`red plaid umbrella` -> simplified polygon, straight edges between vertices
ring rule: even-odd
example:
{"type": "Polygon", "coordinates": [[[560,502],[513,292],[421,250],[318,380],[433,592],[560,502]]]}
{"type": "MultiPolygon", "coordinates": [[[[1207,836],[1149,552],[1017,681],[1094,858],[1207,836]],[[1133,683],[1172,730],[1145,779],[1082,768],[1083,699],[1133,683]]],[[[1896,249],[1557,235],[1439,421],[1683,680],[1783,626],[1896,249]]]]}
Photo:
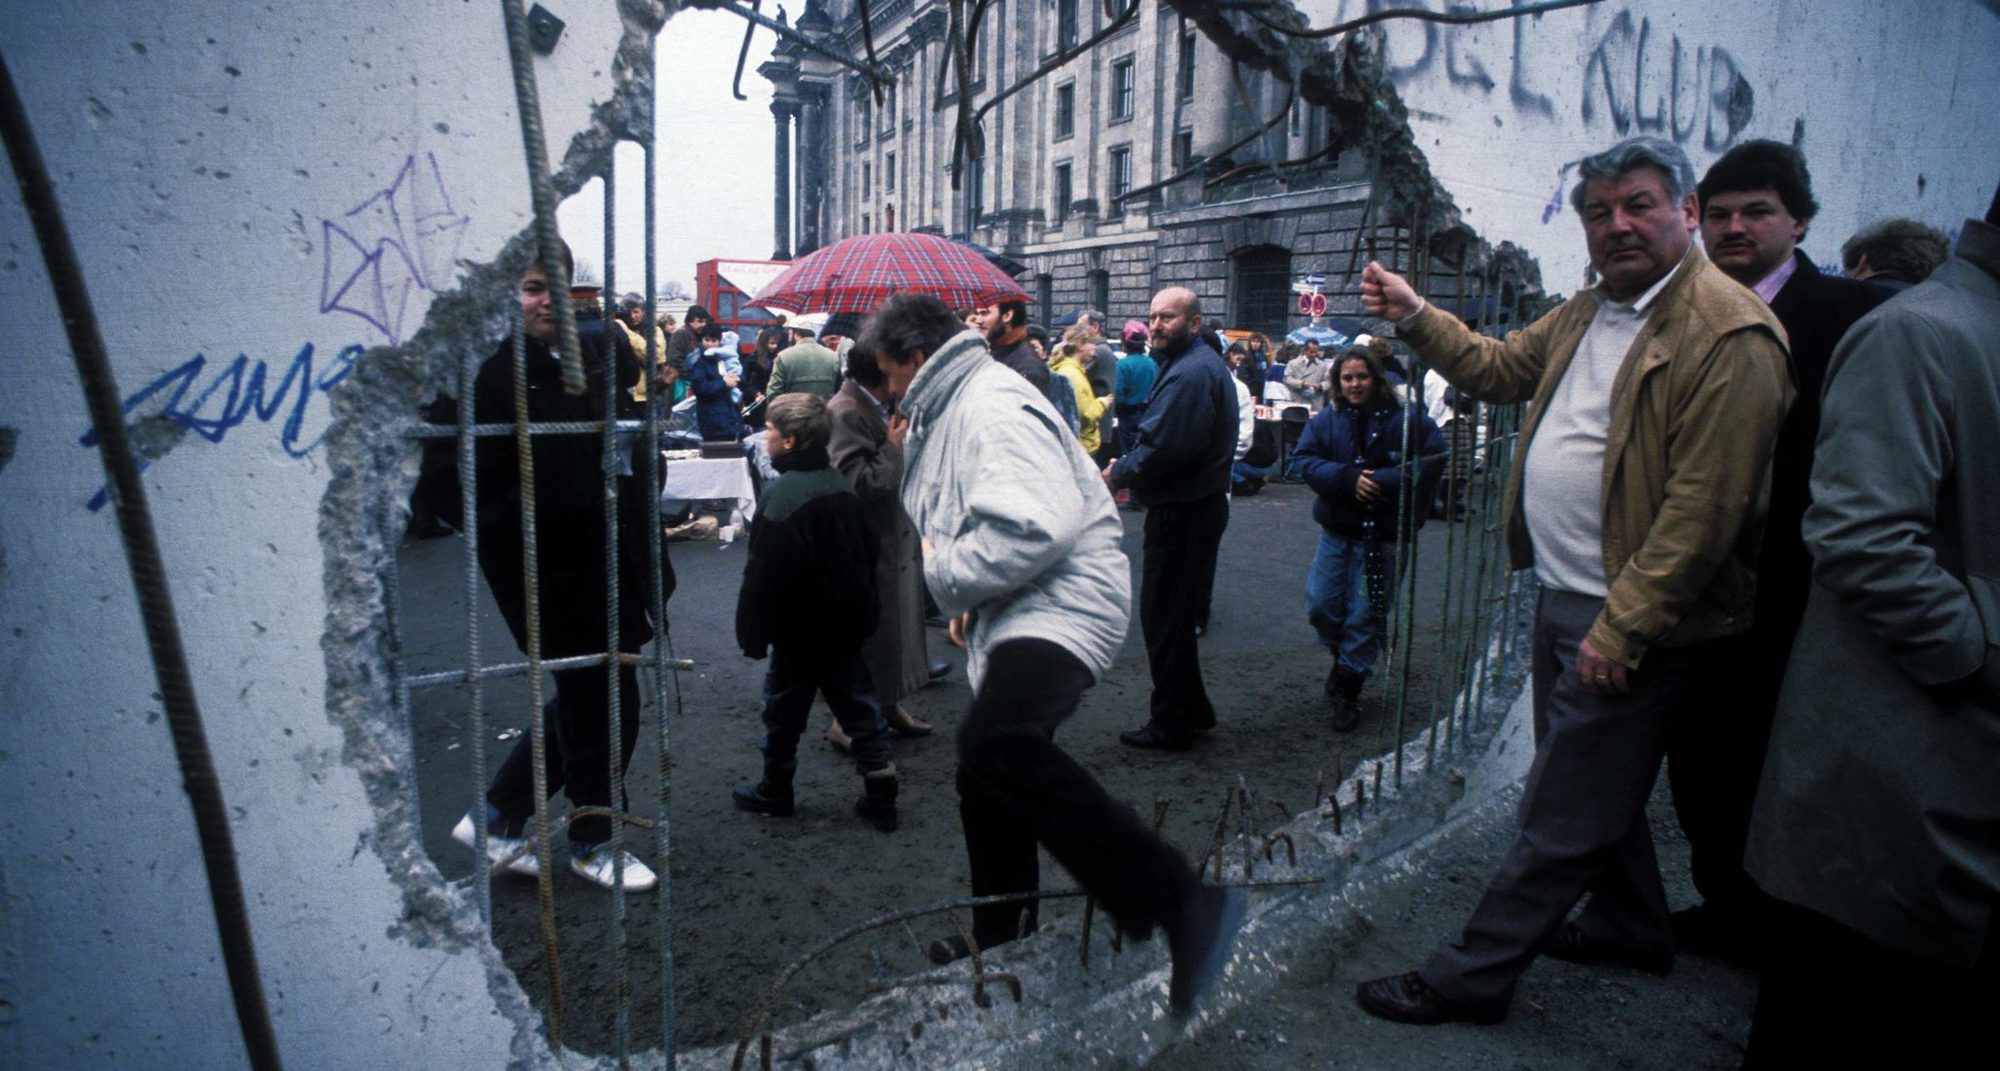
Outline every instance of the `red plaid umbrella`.
{"type": "Polygon", "coordinates": [[[892,293],[912,291],[934,295],[953,308],[969,308],[1003,302],[1029,300],[1026,291],[977,252],[946,239],[922,233],[894,232],[848,238],[799,260],[761,289],[750,303],[797,313],[873,313],[892,293]]]}

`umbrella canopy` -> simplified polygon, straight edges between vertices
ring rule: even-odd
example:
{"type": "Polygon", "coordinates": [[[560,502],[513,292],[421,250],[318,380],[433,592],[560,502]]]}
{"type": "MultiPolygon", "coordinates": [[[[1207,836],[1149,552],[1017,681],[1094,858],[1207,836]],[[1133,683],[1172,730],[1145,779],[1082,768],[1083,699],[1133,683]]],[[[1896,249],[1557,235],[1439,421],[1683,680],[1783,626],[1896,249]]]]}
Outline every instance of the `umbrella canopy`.
{"type": "Polygon", "coordinates": [[[1286,336],[1287,341],[1300,344],[1311,342],[1317,343],[1323,348],[1345,346],[1351,337],[1326,325],[1309,325],[1292,331],[1286,336]]]}
{"type": "Polygon", "coordinates": [[[750,304],[808,312],[872,314],[891,294],[908,290],[932,295],[956,309],[1013,301],[1028,301],[1027,291],[972,249],[936,236],[917,233],[895,232],[851,237],[801,259],[757,292],[750,304]]]}
{"type": "Polygon", "coordinates": [[[1027,266],[1002,253],[980,244],[963,240],[956,240],[956,244],[961,245],[981,256],[1005,274],[1011,277],[1020,275],[1029,270],[1027,266]]]}

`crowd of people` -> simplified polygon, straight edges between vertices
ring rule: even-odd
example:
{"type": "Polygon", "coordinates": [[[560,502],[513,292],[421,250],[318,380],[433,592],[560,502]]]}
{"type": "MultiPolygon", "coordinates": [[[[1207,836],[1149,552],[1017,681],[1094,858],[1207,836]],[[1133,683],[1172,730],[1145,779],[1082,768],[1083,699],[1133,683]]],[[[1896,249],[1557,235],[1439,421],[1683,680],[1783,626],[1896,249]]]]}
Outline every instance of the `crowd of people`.
{"type": "MultiPolygon", "coordinates": [[[[1185,752],[1219,726],[1198,659],[1230,497],[1274,472],[1254,414],[1259,401],[1308,411],[1285,466],[1310,487],[1319,547],[1304,572],[1305,620],[1330,659],[1324,689],[1334,729],[1353,729],[1410,541],[1439,508],[1438,484],[1480,446],[1467,405],[1528,400],[1504,500],[1509,560],[1540,581],[1530,672],[1536,754],[1525,784],[1520,833],[1466,924],[1415,970],[1362,983],[1356,998],[1369,1013],[1410,1024],[1501,1021],[1525,966],[1541,955],[1666,972],[1678,951],[1748,960],[1765,968],[1749,1063],[1791,1064],[1836,1037],[1858,1044],[1888,1037],[1865,1022],[1890,1007],[1899,1031],[1965,1039],[2000,992],[2000,656],[2000,570],[1976,532],[2000,518],[2000,484],[1986,450],[2000,405],[2000,203],[1963,227],[1948,263],[1941,235],[1909,220],[1871,226],[1842,247],[1850,279],[1823,274],[1797,247],[1818,209],[1800,150],[1765,140],[1735,146],[1701,177],[1672,142],[1637,136],[1581,161],[1572,194],[1597,282],[1504,339],[1476,332],[1377,263],[1362,272],[1362,307],[1399,340],[1273,345],[1257,333],[1225,346],[1190,289],[1168,286],[1108,344],[1103,312],[1085,309],[1049,335],[1018,301],[956,311],[930,295],[898,294],[868,317],[796,318],[744,361],[701,308],[646,346],[644,307],[627,302],[613,330],[581,331],[592,382],[693,393],[704,437],[741,439],[752,407],[774,470],[752,527],[736,625],[745,656],[766,658],[761,776],[734,791],[740,809],[776,818],[793,814],[792,775],[812,698],[823,694],[864,783],[854,811],[879,830],[896,829],[897,781],[890,737],[931,732],[902,702],[936,675],[922,626],[935,615],[966,654],[973,699],[958,728],[958,788],[973,895],[1033,894],[1043,847],[1135,938],[1163,931],[1173,954],[1172,1008],[1184,1015],[1226,957],[1244,909],[1239,894],[1214,888],[1053,742],[1055,731],[1110,665],[1136,613],[1152,683],[1145,721],[1119,737],[1142,751],[1185,752]],[[1645,809],[1664,762],[1703,901],[1669,913],[1645,809]],[[1138,592],[1132,593],[1119,509],[1144,512],[1138,592]]],[[[540,574],[540,657],[639,648],[651,634],[635,574],[622,569],[616,638],[605,634],[604,504],[594,445],[549,435],[536,440],[535,530],[570,550],[540,574]]],[[[600,669],[557,673],[546,785],[582,808],[609,808],[607,678],[600,669]]],[[[480,448],[481,565],[518,642],[528,647],[519,536],[525,510],[510,443],[486,441],[480,448]]],[[[535,873],[522,827],[535,808],[525,739],[456,833],[514,871],[535,873]]],[[[561,394],[543,268],[521,280],[532,419],[602,419],[602,393],[561,394]]],[[[571,822],[574,870],[597,883],[651,884],[645,863],[603,851],[609,819],[571,822]]],[[[482,368],[475,401],[480,422],[511,420],[511,341],[482,368]]],[[[1034,929],[1034,901],[980,907],[971,936],[984,948],[1034,929]]],[[[637,686],[620,676],[624,756],[637,733],[637,686]]],[[[956,935],[929,948],[941,964],[971,953],[956,935]]]]}

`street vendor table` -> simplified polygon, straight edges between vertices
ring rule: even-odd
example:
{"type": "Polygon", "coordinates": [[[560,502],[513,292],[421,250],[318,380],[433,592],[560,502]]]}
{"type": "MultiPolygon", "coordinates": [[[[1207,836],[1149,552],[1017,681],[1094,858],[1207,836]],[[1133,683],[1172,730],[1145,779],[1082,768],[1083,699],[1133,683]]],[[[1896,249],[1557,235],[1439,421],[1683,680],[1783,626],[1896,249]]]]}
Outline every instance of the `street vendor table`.
{"type": "Polygon", "coordinates": [[[665,477],[661,503],[663,512],[677,512],[681,503],[708,500],[731,500],[734,504],[729,520],[731,524],[746,526],[753,520],[756,507],[755,492],[747,459],[742,457],[710,459],[694,458],[676,458],[669,456],[663,459],[665,477]]]}

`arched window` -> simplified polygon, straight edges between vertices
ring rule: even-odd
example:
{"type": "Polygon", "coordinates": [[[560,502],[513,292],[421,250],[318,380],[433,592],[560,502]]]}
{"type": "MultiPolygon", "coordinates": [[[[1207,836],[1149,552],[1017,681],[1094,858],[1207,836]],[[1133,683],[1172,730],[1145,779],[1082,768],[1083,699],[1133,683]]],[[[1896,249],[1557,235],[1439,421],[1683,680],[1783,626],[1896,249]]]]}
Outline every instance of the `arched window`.
{"type": "Polygon", "coordinates": [[[1230,288],[1234,299],[1228,326],[1265,333],[1274,339],[1281,338],[1287,331],[1294,304],[1290,290],[1291,274],[1291,258],[1288,250],[1274,246],[1261,246],[1242,250],[1233,257],[1234,285],[1230,288]]]}

